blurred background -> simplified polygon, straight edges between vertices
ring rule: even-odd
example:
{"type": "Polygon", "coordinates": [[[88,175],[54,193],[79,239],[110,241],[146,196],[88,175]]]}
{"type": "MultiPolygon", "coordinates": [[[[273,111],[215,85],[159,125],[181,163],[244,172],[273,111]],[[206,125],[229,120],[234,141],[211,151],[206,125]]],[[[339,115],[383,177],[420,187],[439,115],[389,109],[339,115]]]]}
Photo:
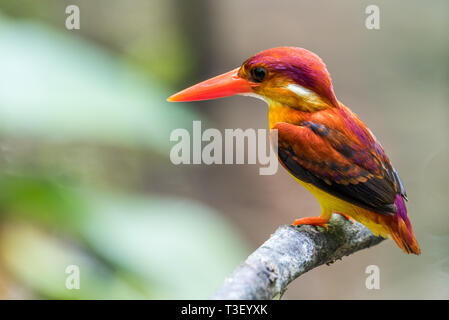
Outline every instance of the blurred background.
{"type": "Polygon", "coordinates": [[[359,115],[382,143],[407,187],[409,212],[423,255],[407,257],[391,240],[327,266],[318,267],[290,284],[284,299],[449,299],[449,170],[448,88],[449,82],[449,3],[443,0],[430,3],[419,1],[256,1],[110,0],[84,1],[38,0],[0,0],[0,299],[193,299],[208,298],[228,274],[281,225],[291,223],[295,218],[319,214],[319,206],[315,199],[297,184],[281,167],[274,176],[259,176],[258,165],[173,165],[169,159],[171,130],[178,128],[192,129],[192,120],[201,120],[204,128],[267,128],[267,107],[262,101],[240,97],[190,104],[172,104],[165,102],[166,97],[187,86],[236,67],[253,54],[267,48],[284,45],[305,47],[321,56],[331,73],[337,97],[359,115]],[[65,8],[72,4],[80,6],[80,30],[65,29],[65,8]],[[380,7],[380,30],[367,30],[365,8],[372,3],[380,7]],[[367,290],[365,268],[373,264],[380,267],[380,290],[367,290]],[[68,265],[80,266],[80,290],[66,289],[68,265]]]}

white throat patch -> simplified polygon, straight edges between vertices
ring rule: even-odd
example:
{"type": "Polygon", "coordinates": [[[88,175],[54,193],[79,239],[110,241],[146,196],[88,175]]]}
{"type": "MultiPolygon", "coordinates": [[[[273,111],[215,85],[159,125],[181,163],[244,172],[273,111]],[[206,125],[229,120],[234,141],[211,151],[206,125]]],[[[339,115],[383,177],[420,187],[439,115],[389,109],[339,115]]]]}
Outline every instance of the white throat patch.
{"type": "Polygon", "coordinates": [[[299,85],[295,84],[289,84],[285,87],[297,95],[301,97],[306,97],[311,95],[315,93],[314,92],[299,85]]]}

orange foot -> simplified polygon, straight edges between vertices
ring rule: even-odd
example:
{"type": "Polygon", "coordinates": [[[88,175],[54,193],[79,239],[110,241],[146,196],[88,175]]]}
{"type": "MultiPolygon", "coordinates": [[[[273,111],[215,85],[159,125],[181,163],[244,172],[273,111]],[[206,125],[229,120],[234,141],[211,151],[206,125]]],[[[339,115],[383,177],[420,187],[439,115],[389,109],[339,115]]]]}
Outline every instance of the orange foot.
{"type": "Polygon", "coordinates": [[[348,220],[353,224],[354,224],[355,220],[351,217],[350,216],[343,213],[338,212],[338,214],[342,215],[344,217],[348,220]]]}
{"type": "Polygon", "coordinates": [[[327,221],[328,223],[329,219],[326,219],[320,216],[316,217],[308,217],[297,219],[293,222],[294,227],[295,226],[302,225],[308,225],[321,226],[326,228],[326,230],[328,230],[327,221]]]}

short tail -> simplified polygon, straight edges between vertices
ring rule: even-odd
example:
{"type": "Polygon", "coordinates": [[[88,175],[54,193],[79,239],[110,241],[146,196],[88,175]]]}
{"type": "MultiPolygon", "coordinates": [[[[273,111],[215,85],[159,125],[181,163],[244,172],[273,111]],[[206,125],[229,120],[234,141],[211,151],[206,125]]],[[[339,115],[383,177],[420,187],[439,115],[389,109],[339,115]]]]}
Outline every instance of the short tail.
{"type": "Polygon", "coordinates": [[[402,196],[398,194],[395,200],[395,204],[398,209],[396,213],[392,218],[392,220],[389,224],[390,233],[393,239],[397,244],[404,252],[409,254],[412,253],[418,255],[422,252],[417,241],[414,235],[413,229],[407,214],[407,210],[402,196]]]}

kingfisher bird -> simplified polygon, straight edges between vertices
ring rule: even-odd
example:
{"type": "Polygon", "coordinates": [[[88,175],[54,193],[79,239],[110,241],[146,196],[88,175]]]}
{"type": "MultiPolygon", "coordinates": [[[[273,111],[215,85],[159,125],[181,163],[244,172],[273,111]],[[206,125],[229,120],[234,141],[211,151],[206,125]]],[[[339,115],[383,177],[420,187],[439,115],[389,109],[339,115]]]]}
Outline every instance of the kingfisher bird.
{"type": "Polygon", "coordinates": [[[320,203],[321,211],[319,216],[295,219],[293,225],[313,225],[327,228],[327,224],[333,213],[341,214],[352,221],[357,221],[371,230],[373,234],[386,238],[392,238],[405,253],[420,254],[420,248],[414,234],[405,203],[407,196],[401,179],[374,135],[357,115],[336,98],[329,73],[324,63],[319,56],[303,48],[293,47],[277,47],[260,52],[249,58],[238,68],[192,86],[171,96],[167,100],[173,102],[206,100],[237,95],[246,95],[261,99],[269,105],[268,117],[270,131],[277,130],[278,141],[271,140],[280,162],[293,178],[315,196],[320,203]]]}

